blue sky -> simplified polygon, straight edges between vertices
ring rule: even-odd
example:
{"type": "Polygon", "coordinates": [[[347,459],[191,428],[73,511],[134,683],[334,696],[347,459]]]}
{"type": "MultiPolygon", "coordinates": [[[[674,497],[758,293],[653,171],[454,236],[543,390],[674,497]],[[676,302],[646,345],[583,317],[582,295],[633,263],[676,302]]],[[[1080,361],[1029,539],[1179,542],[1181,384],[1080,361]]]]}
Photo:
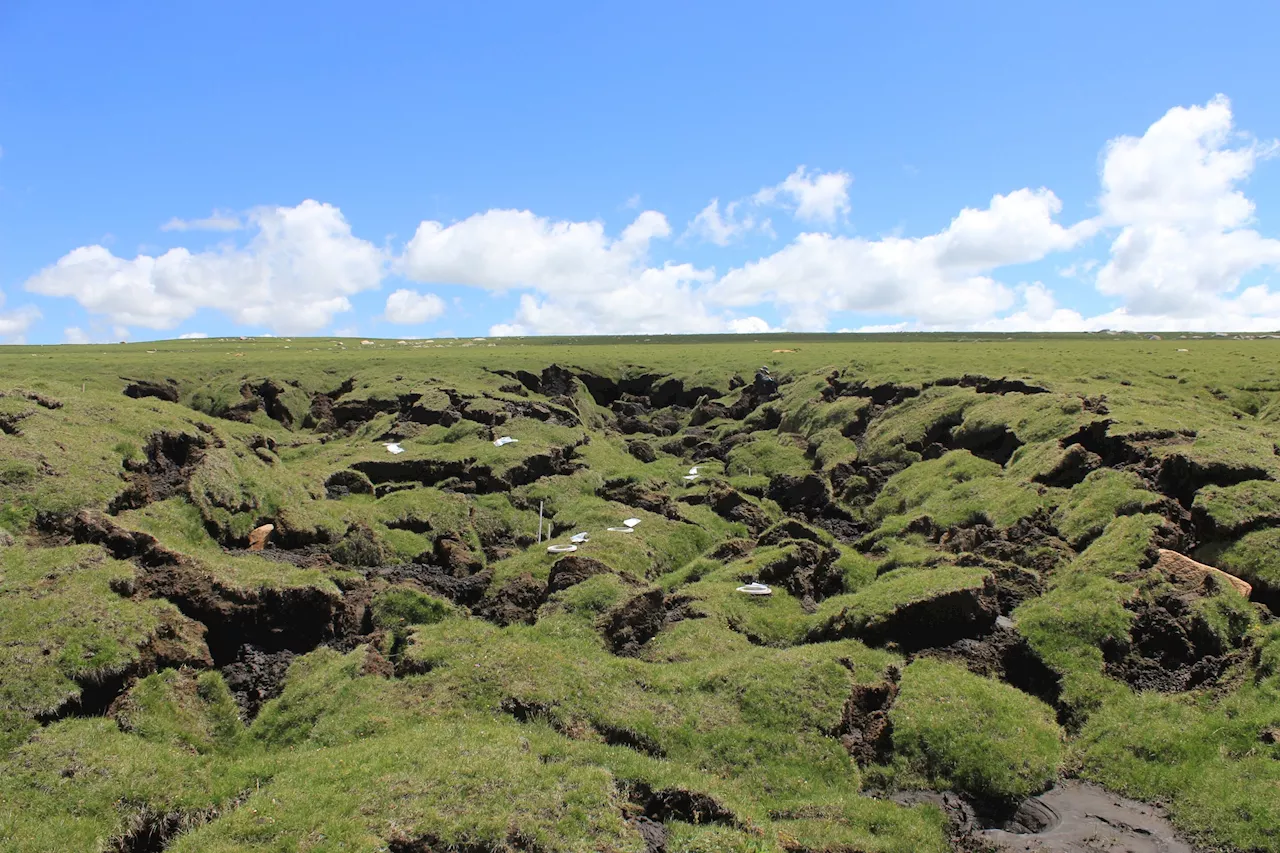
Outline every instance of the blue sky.
{"type": "Polygon", "coordinates": [[[1242,3],[1227,12],[1187,3],[1082,3],[1050,10],[1043,4],[656,3],[630,4],[45,3],[7,0],[0,16],[0,340],[40,343],[258,333],[381,336],[858,329],[1280,328],[1280,167],[1272,141],[1280,137],[1280,104],[1273,58],[1280,6],[1242,3]]]}

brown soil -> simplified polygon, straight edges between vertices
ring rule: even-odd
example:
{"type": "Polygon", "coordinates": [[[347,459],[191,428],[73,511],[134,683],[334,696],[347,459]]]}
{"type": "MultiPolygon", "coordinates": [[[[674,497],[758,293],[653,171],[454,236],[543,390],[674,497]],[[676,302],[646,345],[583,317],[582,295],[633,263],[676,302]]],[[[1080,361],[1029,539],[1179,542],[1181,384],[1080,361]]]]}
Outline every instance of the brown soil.
{"type": "Polygon", "coordinates": [[[898,692],[897,680],[898,670],[892,669],[888,672],[889,680],[874,685],[854,685],[846,702],[840,723],[833,735],[839,739],[849,754],[860,766],[888,763],[892,754],[892,726],[889,716],[889,712],[898,692]]]}
{"type": "Polygon", "coordinates": [[[157,382],[145,380],[125,380],[129,383],[122,392],[127,396],[136,399],[152,397],[173,403],[179,402],[179,392],[177,384],[174,380],[166,380],[162,382],[157,382]]]}
{"type": "Polygon", "coordinates": [[[247,643],[241,646],[234,661],[221,667],[221,671],[228,687],[240,708],[244,718],[249,721],[256,717],[263,704],[279,695],[283,690],[285,675],[296,654],[290,651],[264,652],[247,643]]]}
{"type": "Polygon", "coordinates": [[[1126,682],[1136,690],[1154,690],[1162,692],[1179,692],[1215,682],[1230,665],[1242,658],[1240,653],[1227,647],[1194,610],[1197,595],[1176,591],[1141,597],[1128,606],[1135,614],[1127,644],[1104,649],[1107,673],[1126,682]]]}
{"type": "Polygon", "coordinates": [[[648,442],[640,440],[632,440],[627,442],[627,450],[636,459],[644,463],[651,463],[655,461],[657,457],[656,452],[648,442]]]}
{"type": "Polygon", "coordinates": [[[758,581],[782,587],[800,600],[803,607],[811,613],[816,609],[816,602],[843,591],[843,574],[834,564],[840,553],[833,548],[826,548],[806,538],[792,541],[785,556],[758,569],[758,581]]]}
{"type": "Polygon", "coordinates": [[[652,483],[642,483],[624,479],[609,480],[595,492],[598,496],[604,499],[657,514],[673,520],[684,520],[679,509],[670,497],[652,483]]]}
{"type": "Polygon", "coordinates": [[[613,573],[613,569],[605,563],[592,558],[574,555],[568,555],[557,560],[552,566],[545,593],[550,595],[567,589],[596,575],[613,573]]]}
{"type": "Polygon", "coordinates": [[[1025,640],[1015,630],[1009,620],[1001,618],[991,633],[979,639],[962,639],[948,646],[923,652],[929,656],[949,660],[964,666],[975,674],[1001,680],[1022,691],[1031,695],[1052,706],[1057,706],[1061,692],[1061,681],[1059,676],[1045,664],[1025,640]]]}
{"type": "Polygon", "coordinates": [[[635,657],[639,655],[644,645],[665,627],[687,618],[700,618],[701,614],[692,609],[693,600],[683,595],[664,595],[661,589],[652,589],[635,596],[605,614],[601,621],[601,631],[613,652],[621,656],[635,657]]]}
{"type": "Polygon", "coordinates": [[[993,577],[988,576],[981,588],[956,590],[902,606],[892,613],[865,626],[848,621],[843,612],[809,633],[808,641],[819,642],[854,636],[871,645],[893,644],[902,651],[910,653],[924,649],[946,647],[961,640],[983,637],[992,631],[999,615],[997,588],[993,577]]]}
{"type": "Polygon", "coordinates": [[[538,610],[544,600],[546,587],[528,573],[523,573],[507,582],[476,609],[476,614],[501,626],[519,623],[532,624],[536,621],[538,610]]]}
{"type": "Polygon", "coordinates": [[[203,458],[207,442],[201,434],[158,432],[152,435],[143,449],[144,457],[142,461],[124,460],[124,468],[129,474],[129,486],[111,501],[107,510],[111,515],[129,509],[138,509],[150,503],[186,493],[193,473],[203,458]]]}
{"type": "Polygon", "coordinates": [[[1060,538],[1047,512],[1042,511],[1018,521],[1007,529],[1000,529],[988,524],[976,524],[964,527],[954,527],[942,532],[932,531],[933,537],[941,547],[954,553],[969,553],[1008,563],[1045,574],[1050,573],[1060,565],[1074,557],[1074,552],[1067,543],[1060,538]]]}

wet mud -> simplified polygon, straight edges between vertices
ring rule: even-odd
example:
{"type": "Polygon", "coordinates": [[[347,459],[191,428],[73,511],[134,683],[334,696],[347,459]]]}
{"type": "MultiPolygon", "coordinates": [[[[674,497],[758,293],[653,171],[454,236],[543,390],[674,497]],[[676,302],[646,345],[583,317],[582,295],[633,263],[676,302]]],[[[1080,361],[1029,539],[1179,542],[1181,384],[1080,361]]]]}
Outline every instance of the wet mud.
{"type": "Polygon", "coordinates": [[[1001,851],[1024,853],[1097,853],[1101,851],[1124,851],[1128,853],[1194,853],[1192,845],[1180,838],[1161,810],[1155,807],[1121,797],[1089,783],[1066,782],[1043,794],[1025,801],[1004,827],[977,832],[977,839],[1001,851]]]}

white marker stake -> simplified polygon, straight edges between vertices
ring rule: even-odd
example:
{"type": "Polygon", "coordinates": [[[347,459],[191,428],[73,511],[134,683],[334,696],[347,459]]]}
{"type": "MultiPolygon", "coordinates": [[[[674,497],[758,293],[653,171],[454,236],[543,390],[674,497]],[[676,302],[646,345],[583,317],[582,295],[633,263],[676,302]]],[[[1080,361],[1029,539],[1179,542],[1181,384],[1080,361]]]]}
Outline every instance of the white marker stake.
{"type": "Polygon", "coordinates": [[[538,543],[541,543],[542,539],[543,517],[543,502],[540,500],[539,507],[539,515],[538,538],[538,543]]]}

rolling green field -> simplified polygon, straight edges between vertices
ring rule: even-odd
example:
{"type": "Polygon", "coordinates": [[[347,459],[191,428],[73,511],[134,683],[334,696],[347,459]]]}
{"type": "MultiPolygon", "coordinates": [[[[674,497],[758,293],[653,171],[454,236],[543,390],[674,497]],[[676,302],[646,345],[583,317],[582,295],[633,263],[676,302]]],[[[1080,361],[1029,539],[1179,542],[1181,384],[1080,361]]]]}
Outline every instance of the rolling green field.
{"type": "Polygon", "coordinates": [[[1280,851],[1280,393],[1280,339],[1095,334],[691,337],[437,340],[213,339],[102,346],[0,348],[0,850],[77,851],[940,851],[973,845],[935,804],[895,802],[901,791],[955,791],[992,826],[1063,779],[1081,779],[1163,808],[1197,850],[1280,851]],[[568,556],[545,550],[582,531],[590,537],[568,556]],[[772,586],[769,597],[736,591],[751,580],[772,586]],[[1249,583],[1247,597],[1209,565],[1249,583]]]}

